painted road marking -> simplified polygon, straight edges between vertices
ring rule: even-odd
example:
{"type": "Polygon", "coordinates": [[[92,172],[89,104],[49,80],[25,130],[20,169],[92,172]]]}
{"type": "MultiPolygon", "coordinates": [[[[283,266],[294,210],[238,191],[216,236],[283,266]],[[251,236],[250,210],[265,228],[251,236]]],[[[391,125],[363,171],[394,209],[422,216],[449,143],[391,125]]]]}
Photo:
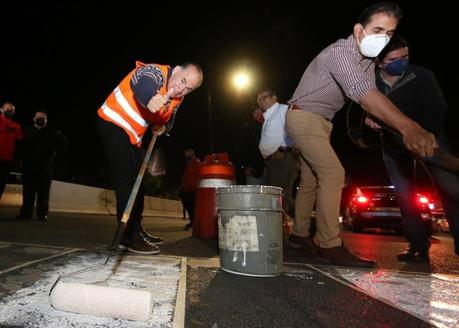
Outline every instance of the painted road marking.
{"type": "Polygon", "coordinates": [[[405,272],[399,272],[392,270],[376,269],[378,270],[351,269],[343,267],[329,267],[333,272],[333,274],[313,265],[301,263],[283,263],[287,265],[304,265],[348,287],[363,293],[386,304],[426,322],[441,328],[451,328],[459,326],[459,284],[459,276],[448,274],[433,274],[405,272]]]}
{"type": "MultiPolygon", "coordinates": [[[[15,293],[2,299],[2,307],[0,307],[0,326],[16,325],[23,327],[36,327],[57,328],[68,327],[83,328],[96,326],[118,328],[170,327],[173,319],[182,266],[182,259],[164,256],[142,256],[118,254],[102,268],[79,275],[66,278],[63,280],[79,283],[100,285],[118,288],[132,288],[151,291],[153,302],[152,316],[148,322],[140,322],[101,317],[58,311],[52,308],[49,302],[48,292],[58,276],[65,273],[74,272],[92,266],[96,263],[103,263],[106,257],[103,253],[98,254],[88,253],[71,258],[66,265],[56,265],[54,269],[43,273],[44,278],[39,280],[34,285],[19,290],[15,293]]],[[[184,304],[179,306],[184,308],[184,304]]]]}
{"type": "Polygon", "coordinates": [[[181,268],[180,272],[179,279],[177,294],[175,306],[173,322],[173,328],[181,328],[185,326],[185,316],[186,294],[186,290],[187,268],[187,258],[182,256],[181,263],[181,268]]]}
{"type": "Polygon", "coordinates": [[[49,260],[54,258],[63,256],[67,254],[79,251],[81,251],[81,249],[74,249],[67,251],[63,252],[50,256],[27,262],[9,268],[4,270],[0,271],[0,275],[16,270],[22,268],[41,262],[49,260]]]}

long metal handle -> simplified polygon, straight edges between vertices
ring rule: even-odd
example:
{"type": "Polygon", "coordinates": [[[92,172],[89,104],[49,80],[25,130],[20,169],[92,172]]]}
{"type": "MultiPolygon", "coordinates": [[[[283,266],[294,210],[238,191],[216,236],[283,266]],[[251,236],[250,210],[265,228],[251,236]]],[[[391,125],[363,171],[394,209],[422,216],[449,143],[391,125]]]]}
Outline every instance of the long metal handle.
{"type": "Polygon", "coordinates": [[[128,222],[133,205],[135,200],[145,172],[152,153],[152,151],[156,141],[157,136],[154,132],[149,145],[141,167],[138,174],[134,185],[129,198],[125,209],[123,213],[122,219],[119,223],[108,255],[104,263],[93,266],[77,271],[65,274],[59,276],[50,289],[49,296],[59,281],[63,278],[80,274],[89,271],[96,269],[105,265],[109,260],[113,252],[117,249],[126,229],[127,222],[128,222]]]}

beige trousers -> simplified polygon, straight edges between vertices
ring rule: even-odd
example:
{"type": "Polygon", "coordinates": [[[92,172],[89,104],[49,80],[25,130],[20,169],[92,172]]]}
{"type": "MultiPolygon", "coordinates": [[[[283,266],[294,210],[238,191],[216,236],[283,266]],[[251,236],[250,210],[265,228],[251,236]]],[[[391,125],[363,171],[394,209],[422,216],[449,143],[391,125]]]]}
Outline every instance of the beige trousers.
{"type": "Polygon", "coordinates": [[[332,124],[320,115],[302,110],[288,110],[286,114],[286,128],[289,135],[293,138],[295,145],[301,152],[300,160],[301,180],[296,200],[294,226],[293,233],[298,236],[305,237],[309,236],[310,219],[315,205],[316,213],[316,222],[317,230],[313,240],[321,247],[329,248],[341,245],[339,218],[339,212],[341,193],[344,183],[344,169],[330,143],[330,136],[332,128],[332,124]]]}

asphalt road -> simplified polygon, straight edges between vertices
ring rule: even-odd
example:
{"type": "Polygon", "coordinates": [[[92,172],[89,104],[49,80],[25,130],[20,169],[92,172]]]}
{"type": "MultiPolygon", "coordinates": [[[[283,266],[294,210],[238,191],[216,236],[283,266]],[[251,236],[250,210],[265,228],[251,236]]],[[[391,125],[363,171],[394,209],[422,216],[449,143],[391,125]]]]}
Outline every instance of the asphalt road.
{"type": "MultiPolygon", "coordinates": [[[[323,266],[316,260],[305,256],[301,251],[284,248],[284,272],[277,278],[249,277],[227,273],[219,269],[217,245],[215,241],[193,238],[190,231],[185,231],[184,227],[187,222],[181,218],[155,218],[149,217],[144,219],[144,227],[165,239],[161,254],[188,258],[185,327],[429,327],[436,322],[408,311],[402,306],[398,306],[394,296],[394,303],[385,301],[355,287],[360,286],[358,281],[344,280],[343,275],[350,274],[332,266],[323,266]]],[[[40,271],[50,269],[45,265],[26,275],[19,269],[10,269],[44,256],[39,245],[47,245],[46,255],[53,261],[63,261],[62,257],[54,260],[52,247],[59,247],[56,251],[80,249],[99,251],[106,249],[111,243],[116,224],[113,216],[89,215],[67,213],[51,213],[47,222],[16,220],[17,208],[0,208],[0,242],[12,242],[14,246],[0,250],[0,299],[40,279],[40,271]],[[35,251],[31,252],[29,245],[37,245],[35,251]],[[22,248],[21,243],[28,244],[22,248]]],[[[376,258],[377,266],[369,275],[384,272],[407,272],[414,277],[427,277],[432,273],[459,275],[459,258],[453,252],[452,237],[448,234],[437,234],[432,237],[431,262],[404,264],[396,260],[396,255],[406,247],[404,237],[379,231],[371,231],[361,234],[342,232],[344,243],[355,252],[376,258]]],[[[73,253],[65,256],[71,257],[73,253]]]]}

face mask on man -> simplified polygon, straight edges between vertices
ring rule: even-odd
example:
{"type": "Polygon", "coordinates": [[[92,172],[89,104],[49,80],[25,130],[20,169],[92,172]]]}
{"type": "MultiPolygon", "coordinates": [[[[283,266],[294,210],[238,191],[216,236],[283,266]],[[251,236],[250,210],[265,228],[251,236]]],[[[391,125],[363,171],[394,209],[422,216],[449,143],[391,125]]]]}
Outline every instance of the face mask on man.
{"type": "Polygon", "coordinates": [[[35,124],[40,127],[43,127],[45,124],[45,119],[43,117],[39,117],[35,119],[34,120],[35,124]]]}
{"type": "Polygon", "coordinates": [[[409,61],[405,58],[400,58],[398,59],[385,65],[382,69],[389,74],[397,76],[403,74],[407,67],[409,63],[409,61]]]}
{"type": "Polygon", "coordinates": [[[6,110],[3,114],[5,117],[11,119],[14,115],[14,111],[12,110],[6,110]]]}
{"type": "Polygon", "coordinates": [[[360,51],[363,56],[371,58],[377,57],[378,55],[388,43],[391,39],[385,34],[374,34],[368,35],[364,28],[363,30],[365,36],[360,43],[360,51]]]}
{"type": "Polygon", "coordinates": [[[191,162],[193,158],[191,157],[193,156],[185,156],[186,163],[187,162],[191,162]]]}

